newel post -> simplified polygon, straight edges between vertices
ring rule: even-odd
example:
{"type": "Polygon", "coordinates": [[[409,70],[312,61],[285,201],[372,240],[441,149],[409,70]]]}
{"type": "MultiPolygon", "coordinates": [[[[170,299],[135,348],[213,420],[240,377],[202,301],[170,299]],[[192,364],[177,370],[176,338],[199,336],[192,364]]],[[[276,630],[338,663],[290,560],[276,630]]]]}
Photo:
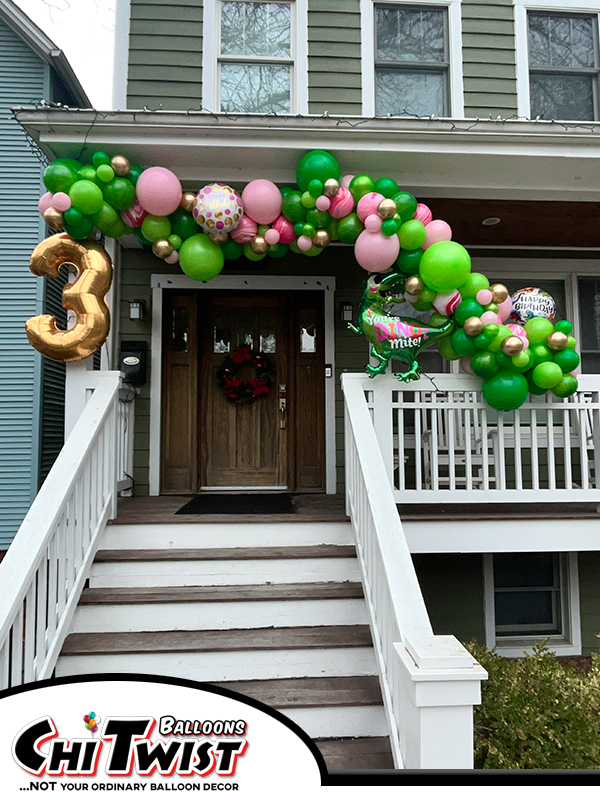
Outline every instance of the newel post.
{"type": "Polygon", "coordinates": [[[425,636],[406,640],[395,646],[400,662],[400,715],[401,721],[400,740],[405,769],[473,769],[473,706],[481,703],[481,681],[487,679],[487,673],[454,636],[425,636]]]}

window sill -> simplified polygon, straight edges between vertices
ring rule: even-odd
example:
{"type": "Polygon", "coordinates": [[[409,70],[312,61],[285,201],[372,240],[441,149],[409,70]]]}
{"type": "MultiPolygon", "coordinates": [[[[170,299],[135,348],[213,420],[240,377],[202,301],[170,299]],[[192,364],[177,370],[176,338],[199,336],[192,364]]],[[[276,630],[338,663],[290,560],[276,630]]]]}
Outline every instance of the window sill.
{"type": "MultiPolygon", "coordinates": [[[[523,657],[524,654],[532,655],[534,651],[533,648],[535,644],[545,641],[544,637],[539,637],[523,636],[497,639],[494,652],[507,658],[516,658],[523,657]]],[[[548,650],[558,656],[574,656],[581,655],[581,645],[574,644],[562,636],[550,636],[547,645],[548,650]]]]}

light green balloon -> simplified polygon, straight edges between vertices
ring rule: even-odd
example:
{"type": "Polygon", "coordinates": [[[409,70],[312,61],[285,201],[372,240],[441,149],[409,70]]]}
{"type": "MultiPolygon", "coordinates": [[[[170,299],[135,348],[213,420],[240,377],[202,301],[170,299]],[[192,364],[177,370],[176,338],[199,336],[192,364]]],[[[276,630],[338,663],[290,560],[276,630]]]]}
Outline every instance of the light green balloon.
{"type": "Polygon", "coordinates": [[[463,285],[459,286],[459,291],[463,299],[469,297],[475,297],[480,290],[485,289],[489,289],[490,285],[489,280],[482,273],[470,273],[463,285]]]}
{"type": "Polygon", "coordinates": [[[425,250],[419,265],[419,273],[421,278],[426,285],[437,292],[449,292],[464,284],[469,275],[471,266],[471,259],[466,249],[456,242],[444,241],[433,244],[425,250]]]}
{"type": "Polygon", "coordinates": [[[195,280],[208,281],[220,273],[224,264],[224,253],[218,244],[214,242],[203,232],[190,237],[183,242],[179,251],[179,263],[183,271],[195,280]]]}
{"type": "Polygon", "coordinates": [[[549,334],[554,331],[553,323],[547,319],[542,317],[534,317],[526,322],[524,326],[530,344],[536,344],[543,343],[549,334]]]}
{"type": "Polygon", "coordinates": [[[563,380],[563,372],[559,365],[553,362],[544,362],[539,364],[533,369],[532,376],[533,382],[539,387],[543,389],[550,389],[558,385],[563,380]]]}
{"type": "Polygon", "coordinates": [[[160,239],[167,239],[171,234],[171,223],[168,217],[152,215],[148,214],[143,221],[141,227],[141,231],[145,238],[152,242],[158,241],[160,239]]]}
{"type": "Polygon", "coordinates": [[[80,209],[86,215],[91,215],[96,213],[102,208],[104,201],[103,195],[101,189],[95,184],[87,180],[79,180],[73,184],[69,191],[69,196],[73,205],[80,209]]]}
{"type": "Polygon", "coordinates": [[[403,223],[400,228],[398,234],[400,246],[403,250],[414,250],[421,247],[425,240],[426,236],[426,232],[424,224],[417,220],[410,220],[403,223]]]}

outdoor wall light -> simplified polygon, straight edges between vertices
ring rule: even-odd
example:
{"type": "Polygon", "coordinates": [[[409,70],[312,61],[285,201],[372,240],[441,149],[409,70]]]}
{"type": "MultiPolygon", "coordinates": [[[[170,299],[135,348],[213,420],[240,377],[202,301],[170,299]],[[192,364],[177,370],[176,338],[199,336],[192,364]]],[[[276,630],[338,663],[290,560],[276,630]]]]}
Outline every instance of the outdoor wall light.
{"type": "Polygon", "coordinates": [[[143,320],[144,314],[144,307],[145,305],[143,300],[134,300],[129,302],[129,320],[143,320]]]}
{"type": "Polygon", "coordinates": [[[483,219],[481,224],[484,226],[494,226],[500,223],[501,222],[501,218],[497,217],[488,217],[488,218],[483,219]]]}
{"type": "Polygon", "coordinates": [[[349,303],[341,303],[340,308],[341,322],[352,322],[354,317],[354,312],[353,305],[349,303]]]}

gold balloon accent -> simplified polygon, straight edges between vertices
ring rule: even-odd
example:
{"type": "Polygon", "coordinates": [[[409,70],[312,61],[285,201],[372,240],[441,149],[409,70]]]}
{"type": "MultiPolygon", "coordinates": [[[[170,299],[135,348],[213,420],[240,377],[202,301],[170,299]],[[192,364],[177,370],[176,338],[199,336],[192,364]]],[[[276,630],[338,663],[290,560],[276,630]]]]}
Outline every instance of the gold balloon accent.
{"type": "Polygon", "coordinates": [[[129,174],[131,166],[129,160],[123,156],[118,155],[111,158],[110,164],[115,174],[119,176],[125,176],[129,174]]]}
{"type": "Polygon", "coordinates": [[[377,213],[381,219],[388,219],[393,218],[397,211],[397,207],[395,202],[391,199],[383,199],[379,204],[377,208],[377,213]]]}
{"type": "Polygon", "coordinates": [[[315,233],[312,238],[312,242],[316,247],[323,248],[329,244],[331,240],[330,234],[327,230],[323,229],[318,229],[315,233]]]}
{"type": "Polygon", "coordinates": [[[484,324],[480,318],[476,316],[473,316],[464,321],[464,330],[467,335],[471,336],[475,336],[482,332],[484,324]]]}
{"type": "Polygon", "coordinates": [[[174,249],[172,244],[166,239],[159,239],[154,242],[152,246],[152,250],[155,255],[160,258],[166,258],[171,255],[174,249]]]}
{"type": "Polygon", "coordinates": [[[490,290],[493,296],[493,302],[499,304],[504,302],[509,296],[509,292],[506,286],[502,284],[498,283],[491,286],[490,290]]]}
{"type": "MultiPolygon", "coordinates": [[[[210,239],[214,242],[218,243],[222,243],[228,240],[229,236],[229,233],[225,231],[219,231],[221,232],[209,233],[208,235],[210,239]]],[[[230,220],[226,220],[226,222],[228,221],[230,220]]]]}
{"type": "Polygon", "coordinates": [[[182,192],[182,198],[180,202],[180,207],[186,211],[190,212],[194,209],[196,202],[196,195],[192,192],[182,192]]]}
{"type": "Polygon", "coordinates": [[[406,279],[405,289],[406,293],[413,295],[418,295],[424,289],[424,285],[421,279],[417,276],[412,276],[406,279]]]}
{"type": "Polygon", "coordinates": [[[64,226],[64,218],[63,213],[54,207],[50,207],[44,211],[43,217],[46,223],[51,229],[56,230],[62,230],[64,226]]]}
{"type": "Polygon", "coordinates": [[[566,348],[568,343],[568,336],[560,331],[555,331],[547,336],[546,340],[546,344],[548,348],[554,351],[558,351],[562,350],[566,348]]]}
{"type": "Polygon", "coordinates": [[[75,326],[67,331],[58,330],[54,316],[42,315],[30,318],[26,323],[26,332],[30,344],[45,356],[58,361],[71,362],[86,358],[98,350],[106,341],[110,328],[110,314],[104,298],[110,287],[112,278],[112,262],[103,247],[94,240],[76,241],[65,233],[58,233],[42,241],[32,253],[29,267],[33,274],[49,278],[58,276],[60,267],[66,263],[74,265],[79,273],[75,281],[66,285],[63,290],[63,308],[75,312],[75,326]]]}
{"type": "Polygon", "coordinates": [[[517,336],[508,336],[502,341],[501,346],[502,352],[507,355],[513,356],[523,351],[524,347],[524,340],[517,336]]]}
{"type": "Polygon", "coordinates": [[[251,249],[255,254],[260,255],[265,254],[268,250],[269,245],[263,236],[256,235],[249,243],[251,249]]]}
{"type": "Polygon", "coordinates": [[[330,178],[325,181],[323,185],[323,194],[328,197],[332,197],[336,195],[340,188],[339,183],[336,179],[330,178]]]}

